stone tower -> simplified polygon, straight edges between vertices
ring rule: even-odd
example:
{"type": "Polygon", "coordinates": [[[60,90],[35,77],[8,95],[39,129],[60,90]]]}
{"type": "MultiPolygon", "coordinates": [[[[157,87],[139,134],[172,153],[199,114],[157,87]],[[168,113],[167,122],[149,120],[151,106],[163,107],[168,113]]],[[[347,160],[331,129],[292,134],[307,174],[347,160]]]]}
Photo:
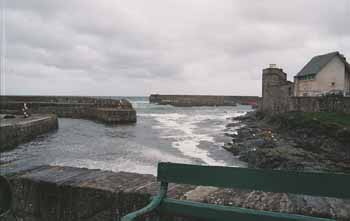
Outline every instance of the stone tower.
{"type": "MultiPolygon", "coordinates": [[[[281,91],[281,87],[289,84],[291,83],[287,81],[287,74],[283,72],[283,69],[277,68],[275,64],[270,64],[269,68],[263,69],[262,86],[262,101],[260,110],[264,112],[270,112],[270,111],[274,112],[276,109],[278,105],[280,100],[283,99],[283,96],[288,96],[285,91],[281,91]]],[[[288,91],[287,91],[287,93],[293,93],[288,91]]]]}

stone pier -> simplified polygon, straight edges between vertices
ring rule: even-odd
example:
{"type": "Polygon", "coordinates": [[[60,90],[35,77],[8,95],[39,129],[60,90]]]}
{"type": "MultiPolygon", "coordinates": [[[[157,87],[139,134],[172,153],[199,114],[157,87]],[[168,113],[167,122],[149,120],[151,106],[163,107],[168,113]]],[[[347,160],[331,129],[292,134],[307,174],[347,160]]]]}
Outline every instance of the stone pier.
{"type": "Polygon", "coordinates": [[[129,101],[122,99],[123,100],[110,99],[102,97],[90,97],[68,96],[0,96],[0,113],[13,113],[18,114],[20,113],[24,103],[26,103],[29,108],[29,112],[34,113],[49,114],[47,113],[55,114],[59,117],[76,118],[88,119],[98,121],[105,123],[117,124],[122,123],[136,123],[136,112],[129,101]]]}
{"type": "Polygon", "coordinates": [[[260,98],[256,96],[223,96],[201,95],[166,95],[152,94],[149,98],[150,103],[154,103],[162,105],[170,105],[182,107],[201,106],[236,106],[237,104],[257,106],[260,98]]]}
{"type": "Polygon", "coordinates": [[[11,118],[5,119],[4,116],[6,115],[0,115],[0,152],[11,149],[22,143],[27,142],[40,135],[58,129],[58,123],[57,116],[52,114],[35,114],[27,118],[24,118],[23,115],[11,115],[15,118],[11,118]]]}

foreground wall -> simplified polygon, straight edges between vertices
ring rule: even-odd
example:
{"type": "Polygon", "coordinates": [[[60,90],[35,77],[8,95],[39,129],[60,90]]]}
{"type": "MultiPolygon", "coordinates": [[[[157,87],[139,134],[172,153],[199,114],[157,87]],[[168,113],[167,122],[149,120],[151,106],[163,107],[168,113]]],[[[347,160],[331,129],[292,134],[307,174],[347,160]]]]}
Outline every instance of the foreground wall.
{"type": "Polygon", "coordinates": [[[238,103],[240,104],[257,105],[258,101],[259,101],[259,97],[255,96],[221,96],[199,95],[163,95],[155,94],[151,95],[149,99],[151,103],[156,103],[162,105],[167,105],[167,104],[175,106],[185,106],[183,107],[190,106],[234,106],[238,103]]]}
{"type": "MultiPolygon", "coordinates": [[[[90,221],[94,220],[105,221],[115,221],[114,217],[119,217],[129,212],[144,206],[149,202],[150,197],[156,193],[157,187],[154,177],[150,175],[138,175],[130,173],[114,173],[106,171],[81,169],[79,168],[46,166],[41,166],[17,173],[8,177],[12,186],[14,194],[13,211],[18,220],[29,221],[75,221],[79,220],[90,221]]],[[[10,217],[4,220],[11,221],[10,217]]],[[[3,168],[2,172],[7,170],[3,168]]]]}
{"type": "MultiPolygon", "coordinates": [[[[129,212],[142,208],[149,203],[151,197],[157,194],[159,189],[159,185],[154,176],[123,172],[115,172],[68,167],[50,166],[40,166],[20,171],[5,167],[0,172],[5,173],[9,180],[14,193],[13,212],[18,219],[24,221],[115,221],[129,212]]],[[[170,186],[168,194],[173,197],[183,194],[184,189],[176,186],[170,186]]],[[[0,221],[12,221],[10,216],[0,221]]]]}
{"type": "Polygon", "coordinates": [[[59,117],[80,118],[101,121],[107,123],[129,123],[136,122],[136,112],[129,101],[125,100],[117,100],[91,97],[63,96],[0,96],[0,111],[4,113],[20,113],[24,103],[27,103],[30,113],[52,113],[58,115],[59,117]]]}
{"type": "MultiPolygon", "coordinates": [[[[122,216],[145,206],[158,191],[159,186],[154,176],[122,172],[113,172],[70,167],[48,166],[38,166],[23,170],[3,164],[0,173],[5,174],[10,181],[13,191],[14,198],[12,206],[14,215],[21,221],[119,221],[122,216]]],[[[259,191],[250,191],[238,190],[197,187],[186,185],[178,185],[170,184],[167,196],[174,198],[181,198],[196,201],[263,210],[285,212],[290,213],[332,218],[339,220],[349,220],[350,202],[345,200],[331,198],[296,195],[289,195],[281,193],[266,193],[259,191]]],[[[186,218],[168,214],[163,220],[176,221],[194,221],[198,219],[186,218]]],[[[8,216],[0,221],[11,221],[16,220],[8,216]]],[[[150,219],[139,219],[146,221],[150,219]]]]}

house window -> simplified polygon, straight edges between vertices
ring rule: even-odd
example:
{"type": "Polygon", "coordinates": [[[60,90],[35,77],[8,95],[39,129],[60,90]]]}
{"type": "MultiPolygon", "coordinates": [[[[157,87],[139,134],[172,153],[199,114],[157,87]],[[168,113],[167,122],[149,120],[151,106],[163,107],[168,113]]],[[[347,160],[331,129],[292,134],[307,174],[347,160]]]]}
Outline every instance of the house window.
{"type": "Polygon", "coordinates": [[[292,88],[290,87],[289,86],[288,91],[289,96],[292,96],[292,88]]]}
{"type": "Polygon", "coordinates": [[[303,76],[299,79],[304,80],[314,80],[315,78],[315,74],[310,74],[308,75],[303,76]]]}

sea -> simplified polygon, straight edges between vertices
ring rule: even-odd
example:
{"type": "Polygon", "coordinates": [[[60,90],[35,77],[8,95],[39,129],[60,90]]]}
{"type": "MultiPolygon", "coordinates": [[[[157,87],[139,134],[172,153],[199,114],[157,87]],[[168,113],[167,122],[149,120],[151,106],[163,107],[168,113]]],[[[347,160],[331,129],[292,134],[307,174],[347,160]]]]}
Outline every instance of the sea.
{"type": "MultiPolygon", "coordinates": [[[[38,137],[30,142],[20,145],[15,149],[1,154],[0,162],[4,169],[19,170],[42,165],[50,165],[67,166],[107,170],[116,172],[122,171],[156,175],[157,162],[173,162],[191,164],[228,166],[237,167],[246,167],[245,163],[241,161],[223,148],[224,143],[230,141],[228,134],[235,133],[235,128],[226,128],[227,124],[231,122],[233,117],[243,115],[252,110],[250,106],[239,105],[232,107],[177,107],[166,105],[149,104],[148,97],[123,97],[132,103],[137,112],[137,123],[125,125],[107,125],[89,120],[63,118],[59,118],[59,130],[38,137]]],[[[109,97],[116,100],[122,97],[109,97]]]]}

